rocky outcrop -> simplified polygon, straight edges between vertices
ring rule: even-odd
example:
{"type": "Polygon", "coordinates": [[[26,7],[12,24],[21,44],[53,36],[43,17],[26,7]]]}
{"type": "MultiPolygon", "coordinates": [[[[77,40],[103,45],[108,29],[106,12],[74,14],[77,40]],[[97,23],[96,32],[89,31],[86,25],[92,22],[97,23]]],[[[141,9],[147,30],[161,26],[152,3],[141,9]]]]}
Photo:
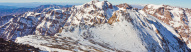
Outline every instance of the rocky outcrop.
{"type": "Polygon", "coordinates": [[[1,22],[0,20],[0,26],[1,26],[5,24],[15,17],[15,16],[10,15],[8,16],[4,16],[0,17],[1,22]]]}
{"type": "Polygon", "coordinates": [[[2,38],[0,38],[0,52],[34,52],[32,51],[36,52],[41,51],[39,49],[29,45],[25,45],[16,43],[12,41],[6,41],[2,38]]]}
{"type": "Polygon", "coordinates": [[[130,9],[134,8],[130,5],[126,3],[122,4],[116,5],[117,7],[126,9],[130,9]]]}
{"type": "Polygon", "coordinates": [[[173,27],[174,28],[174,32],[175,30],[177,34],[178,33],[180,36],[179,38],[183,41],[184,41],[188,44],[190,44],[191,42],[189,39],[191,39],[190,37],[191,33],[189,32],[191,32],[190,28],[191,26],[189,25],[191,22],[189,22],[190,20],[191,14],[190,12],[191,10],[187,9],[189,8],[184,8],[174,7],[167,5],[154,5],[150,4],[148,5],[147,5],[143,8],[145,9],[141,9],[146,13],[149,14],[157,18],[167,24],[173,27]]]}
{"type": "Polygon", "coordinates": [[[114,13],[110,19],[108,21],[109,25],[110,24],[114,23],[117,18],[116,13],[114,13]]]}
{"type": "Polygon", "coordinates": [[[103,1],[93,0],[93,1],[86,3],[81,6],[76,6],[69,8],[74,11],[70,12],[72,13],[70,17],[69,16],[67,23],[65,24],[69,24],[64,26],[70,26],[70,25],[74,26],[79,24],[81,23],[85,23],[85,25],[91,25],[100,24],[107,23],[107,22],[112,15],[113,14],[108,14],[114,12],[116,7],[112,7],[114,6],[109,2],[107,1],[103,1]]]}

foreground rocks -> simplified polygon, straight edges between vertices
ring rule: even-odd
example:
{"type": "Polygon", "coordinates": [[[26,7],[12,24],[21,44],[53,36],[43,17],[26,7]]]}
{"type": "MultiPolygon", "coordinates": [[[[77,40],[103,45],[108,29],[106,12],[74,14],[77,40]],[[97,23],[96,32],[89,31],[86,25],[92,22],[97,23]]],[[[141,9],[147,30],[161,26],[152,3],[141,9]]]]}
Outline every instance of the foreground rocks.
{"type": "Polygon", "coordinates": [[[32,51],[36,52],[41,51],[37,48],[35,48],[29,45],[26,45],[18,44],[12,41],[5,41],[4,39],[0,38],[0,52],[32,52],[32,51]]]}

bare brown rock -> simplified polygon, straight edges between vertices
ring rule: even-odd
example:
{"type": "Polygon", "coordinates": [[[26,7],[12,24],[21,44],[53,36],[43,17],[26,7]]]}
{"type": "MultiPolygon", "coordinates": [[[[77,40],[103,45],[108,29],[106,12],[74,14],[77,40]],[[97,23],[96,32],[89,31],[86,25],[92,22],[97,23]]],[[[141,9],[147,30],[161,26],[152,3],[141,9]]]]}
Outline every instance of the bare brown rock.
{"type": "Polygon", "coordinates": [[[89,4],[85,4],[84,7],[84,8],[88,8],[90,5],[89,4]]]}
{"type": "Polygon", "coordinates": [[[113,9],[113,5],[111,3],[108,8],[113,9]]]}
{"type": "Polygon", "coordinates": [[[96,9],[97,9],[97,6],[93,5],[93,8],[96,9]]]}
{"type": "Polygon", "coordinates": [[[115,21],[117,17],[115,12],[110,19],[108,21],[109,24],[111,24],[115,22],[115,21]]]}
{"type": "Polygon", "coordinates": [[[165,23],[169,25],[171,25],[175,30],[181,37],[180,38],[179,36],[180,40],[184,40],[181,38],[188,38],[189,40],[184,42],[189,43],[187,42],[191,41],[191,37],[188,37],[191,35],[189,27],[187,23],[188,21],[189,23],[187,16],[189,16],[189,14],[188,14],[191,10],[187,9],[180,8],[178,7],[174,7],[167,5],[162,5],[164,6],[157,9],[149,8],[148,8],[147,4],[142,10],[147,13],[157,18],[165,23]],[[172,18],[175,16],[180,17],[180,21],[178,21],[178,23],[184,24],[178,27],[173,27],[174,24],[175,26],[175,24],[170,22],[170,21],[174,21],[172,18]],[[175,8],[179,8],[177,9],[184,12],[182,13],[177,13],[179,14],[175,13],[171,13],[171,9],[172,10],[175,8]],[[154,12],[155,13],[150,13],[150,12],[154,12]]]}
{"type": "Polygon", "coordinates": [[[127,9],[132,9],[132,6],[128,5],[130,4],[125,3],[123,4],[116,5],[117,7],[127,9]]]}

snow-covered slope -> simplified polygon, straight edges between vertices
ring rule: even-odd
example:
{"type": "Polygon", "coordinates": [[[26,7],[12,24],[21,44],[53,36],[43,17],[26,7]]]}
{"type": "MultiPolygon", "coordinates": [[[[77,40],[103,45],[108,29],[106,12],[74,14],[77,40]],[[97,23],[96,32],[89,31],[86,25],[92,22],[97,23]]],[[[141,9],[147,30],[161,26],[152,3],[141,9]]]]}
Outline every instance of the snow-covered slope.
{"type": "Polygon", "coordinates": [[[132,4],[130,5],[134,8],[143,9],[145,5],[146,4],[132,4]]]}
{"type": "Polygon", "coordinates": [[[191,35],[190,31],[191,33],[190,29],[191,27],[190,25],[191,21],[190,23],[191,15],[191,10],[187,8],[171,7],[173,6],[165,5],[158,5],[148,4],[150,5],[146,5],[143,10],[145,12],[148,14],[149,14],[156,17],[157,18],[163,22],[171,26],[176,32],[176,33],[180,35],[181,36],[177,38],[180,38],[183,42],[184,40],[189,47],[190,47],[190,41],[191,43],[190,39],[191,41],[190,36],[191,35]]]}
{"type": "MultiPolygon", "coordinates": [[[[19,43],[32,45],[32,46],[40,48],[41,50],[48,51],[58,51],[62,52],[67,51],[71,51],[83,52],[88,51],[97,52],[101,51],[106,52],[126,52],[130,51],[135,52],[186,52],[190,51],[185,42],[178,38],[182,37],[175,29],[171,26],[170,25],[165,23],[159,19],[155,16],[149,14],[143,10],[139,10],[134,8],[126,3],[114,6],[109,2],[107,1],[103,1],[93,0],[82,5],[74,6],[70,8],[65,9],[49,8],[43,10],[45,11],[41,13],[31,12],[27,12],[24,14],[13,17],[13,19],[7,19],[7,23],[3,23],[0,27],[1,33],[0,37],[2,37],[8,40],[11,40],[16,38],[15,42],[19,43]]],[[[155,7],[153,8],[157,8],[159,7],[155,7]]]]}

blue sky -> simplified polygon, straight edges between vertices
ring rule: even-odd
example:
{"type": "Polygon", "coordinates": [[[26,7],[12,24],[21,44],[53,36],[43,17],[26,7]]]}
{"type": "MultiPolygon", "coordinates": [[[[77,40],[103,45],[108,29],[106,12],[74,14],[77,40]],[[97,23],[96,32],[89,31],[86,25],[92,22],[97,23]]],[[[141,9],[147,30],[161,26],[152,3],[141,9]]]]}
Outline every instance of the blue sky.
{"type": "MultiPolygon", "coordinates": [[[[107,0],[110,2],[115,5],[116,4],[124,3],[133,4],[155,4],[159,5],[160,4],[164,4],[174,6],[178,6],[182,7],[191,8],[190,4],[191,6],[191,0],[107,0]]],[[[29,3],[34,2],[49,3],[85,3],[90,1],[92,0],[1,0],[0,3],[29,3]]],[[[102,1],[104,0],[99,0],[102,1]]]]}

